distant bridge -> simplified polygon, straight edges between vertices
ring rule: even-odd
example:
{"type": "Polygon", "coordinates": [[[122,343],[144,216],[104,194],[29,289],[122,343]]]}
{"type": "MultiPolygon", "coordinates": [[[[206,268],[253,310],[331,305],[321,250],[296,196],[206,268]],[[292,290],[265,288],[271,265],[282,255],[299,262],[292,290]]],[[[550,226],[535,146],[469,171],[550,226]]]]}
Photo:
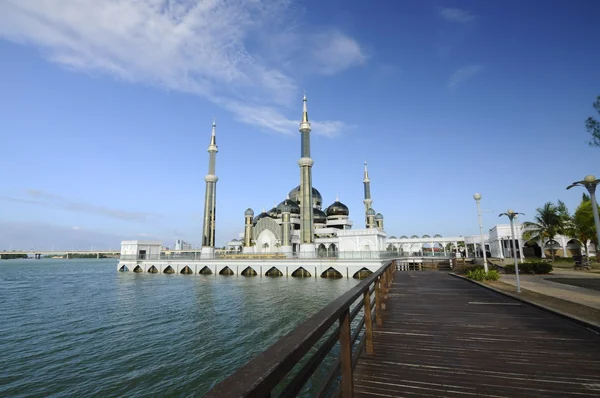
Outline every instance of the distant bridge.
{"type": "Polygon", "coordinates": [[[14,250],[12,251],[4,251],[0,252],[0,259],[6,258],[9,255],[26,255],[31,256],[37,259],[41,258],[41,256],[50,256],[54,255],[57,256],[66,255],[69,259],[73,254],[82,255],[95,255],[99,259],[101,255],[120,256],[120,250],[54,250],[50,251],[38,250],[20,251],[14,250]]]}
{"type": "MultiPolygon", "coordinates": [[[[120,256],[120,248],[118,249],[110,250],[68,250],[70,249],[62,250],[22,250],[0,251],[0,259],[6,259],[7,255],[26,255],[31,256],[37,259],[41,258],[43,256],[61,256],[66,255],[68,259],[73,255],[95,255],[99,259],[101,255],[120,256]]],[[[168,256],[173,253],[183,253],[190,254],[201,253],[201,248],[196,250],[161,250],[161,254],[168,256]]]]}

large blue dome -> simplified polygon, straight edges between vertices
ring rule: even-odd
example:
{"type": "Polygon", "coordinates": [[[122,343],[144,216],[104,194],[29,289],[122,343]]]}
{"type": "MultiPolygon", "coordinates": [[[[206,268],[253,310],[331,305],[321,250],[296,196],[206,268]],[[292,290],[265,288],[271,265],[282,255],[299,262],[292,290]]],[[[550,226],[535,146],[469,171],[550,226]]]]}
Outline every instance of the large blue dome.
{"type": "MultiPolygon", "coordinates": [[[[322,197],[319,191],[314,187],[312,189],[312,193],[313,207],[317,207],[320,209],[322,206],[322,197]]],[[[297,186],[297,187],[291,190],[288,195],[290,199],[294,201],[300,205],[301,204],[300,197],[300,186],[297,186]]]]}

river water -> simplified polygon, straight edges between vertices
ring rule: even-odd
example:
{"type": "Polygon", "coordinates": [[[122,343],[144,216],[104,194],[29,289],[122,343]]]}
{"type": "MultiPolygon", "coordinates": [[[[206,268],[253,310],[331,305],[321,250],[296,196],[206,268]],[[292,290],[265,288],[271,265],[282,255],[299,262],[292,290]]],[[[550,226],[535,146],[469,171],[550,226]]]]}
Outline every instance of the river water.
{"type": "Polygon", "coordinates": [[[355,279],[281,278],[231,276],[175,275],[117,272],[117,260],[79,260],[46,259],[42,260],[0,260],[0,396],[86,397],[92,395],[105,397],[180,396],[199,396],[327,304],[358,283],[355,279]]]}

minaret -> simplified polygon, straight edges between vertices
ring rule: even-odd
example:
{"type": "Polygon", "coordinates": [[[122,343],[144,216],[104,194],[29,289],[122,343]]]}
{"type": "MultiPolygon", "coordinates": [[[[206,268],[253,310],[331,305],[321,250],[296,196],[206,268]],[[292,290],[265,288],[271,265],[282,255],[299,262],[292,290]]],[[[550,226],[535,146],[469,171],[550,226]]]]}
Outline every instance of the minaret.
{"type": "Polygon", "coordinates": [[[290,219],[291,207],[287,199],[282,206],[282,225],[281,223],[282,231],[282,238],[280,250],[281,253],[285,253],[288,257],[292,257],[292,249],[290,235],[290,219]]]}
{"type": "Polygon", "coordinates": [[[304,95],[303,102],[303,115],[299,130],[301,134],[301,157],[298,162],[301,174],[300,183],[301,212],[300,213],[301,220],[300,239],[300,252],[315,252],[314,241],[313,217],[312,182],[312,167],[314,162],[310,155],[310,138],[311,126],[308,120],[307,105],[306,95],[304,95]]]}
{"type": "Polygon", "coordinates": [[[372,203],[370,188],[370,181],[368,173],[367,163],[365,160],[364,167],[364,176],[363,180],[364,188],[364,198],[363,202],[365,205],[365,220],[366,228],[371,228],[371,224],[368,217],[368,212],[371,207],[372,203]]]}
{"type": "Polygon", "coordinates": [[[205,177],[206,185],[205,195],[203,235],[202,242],[202,253],[203,257],[210,257],[214,256],[215,237],[215,224],[216,202],[216,182],[219,180],[215,174],[216,156],[218,149],[216,143],[216,121],[213,119],[211,140],[208,147],[209,157],[209,164],[208,173],[205,177]]]}
{"type": "Polygon", "coordinates": [[[252,237],[253,227],[252,223],[254,214],[253,209],[249,208],[244,212],[245,220],[244,240],[243,245],[243,252],[246,253],[252,252],[252,243],[253,235],[252,237]]]}

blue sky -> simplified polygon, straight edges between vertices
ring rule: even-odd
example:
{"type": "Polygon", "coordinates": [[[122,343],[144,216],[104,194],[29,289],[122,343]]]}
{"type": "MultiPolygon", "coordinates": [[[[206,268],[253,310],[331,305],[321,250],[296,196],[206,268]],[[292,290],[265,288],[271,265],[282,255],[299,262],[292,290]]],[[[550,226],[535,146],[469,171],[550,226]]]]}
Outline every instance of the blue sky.
{"type": "Polygon", "coordinates": [[[326,206],[338,198],[349,206],[356,227],[363,227],[362,182],[363,161],[368,160],[375,209],[384,214],[388,235],[470,235],[479,233],[473,192],[481,192],[486,230],[500,221],[496,215],[510,207],[529,216],[546,201],[564,200],[573,212],[582,194],[564,187],[590,173],[600,175],[600,149],[588,147],[584,119],[593,115],[592,101],[600,94],[600,55],[597,50],[599,2],[595,1],[377,1],[337,1],[53,0],[6,0],[0,3],[0,176],[0,248],[116,247],[123,238],[159,239],[170,245],[178,237],[197,244],[201,239],[204,186],[212,117],[217,117],[217,242],[220,246],[243,230],[243,210],[269,208],[299,184],[299,132],[303,88],[307,93],[312,132],[313,183],[322,193],[326,206]]]}

